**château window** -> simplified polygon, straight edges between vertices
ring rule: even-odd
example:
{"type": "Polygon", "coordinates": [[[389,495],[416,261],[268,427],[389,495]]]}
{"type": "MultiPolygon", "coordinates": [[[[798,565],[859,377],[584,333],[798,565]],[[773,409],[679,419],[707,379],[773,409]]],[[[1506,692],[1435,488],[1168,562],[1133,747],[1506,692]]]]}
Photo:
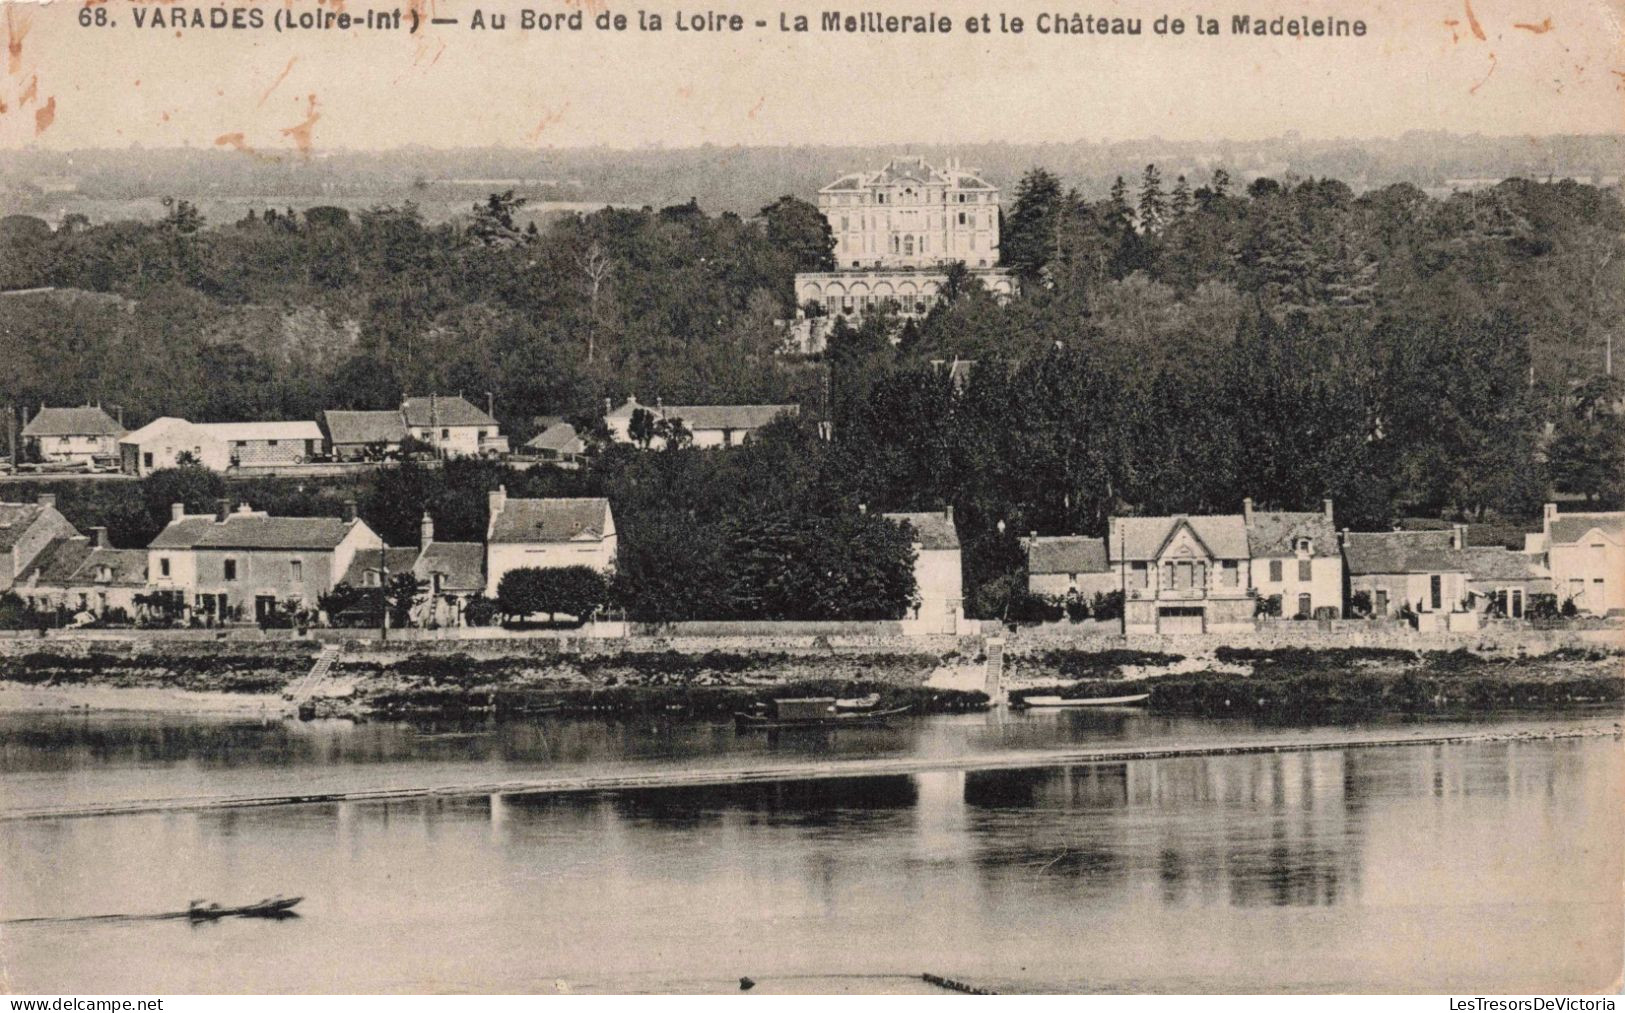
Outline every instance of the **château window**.
{"type": "Polygon", "coordinates": [[[295,559],[290,561],[290,577],[293,582],[302,582],[303,578],[302,571],[302,560],[295,559]]]}
{"type": "Polygon", "coordinates": [[[1308,581],[1312,579],[1312,560],[1304,559],[1298,561],[1298,581],[1308,581]]]}
{"type": "Polygon", "coordinates": [[[223,561],[223,579],[227,581],[235,581],[237,578],[237,561],[233,559],[227,559],[223,561]]]}
{"type": "Polygon", "coordinates": [[[1283,568],[1283,563],[1280,559],[1270,560],[1269,567],[1269,580],[1272,582],[1280,582],[1284,579],[1283,568]]]}
{"type": "Polygon", "coordinates": [[[171,561],[167,558],[160,558],[159,561],[160,576],[167,578],[171,575],[171,561]]]}

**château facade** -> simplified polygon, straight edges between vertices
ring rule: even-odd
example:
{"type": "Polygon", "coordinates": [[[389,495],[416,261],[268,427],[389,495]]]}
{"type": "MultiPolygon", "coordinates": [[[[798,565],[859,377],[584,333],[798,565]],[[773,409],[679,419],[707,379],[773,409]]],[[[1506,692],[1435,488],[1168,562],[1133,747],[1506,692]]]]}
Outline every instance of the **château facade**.
{"type": "Polygon", "coordinates": [[[816,198],[834,237],[836,270],[796,275],[797,306],[815,345],[824,326],[841,316],[855,322],[867,312],[889,305],[900,316],[925,314],[938,299],[949,265],[963,262],[973,277],[1000,300],[1015,293],[1014,274],[999,268],[1000,189],[952,158],[940,169],[919,156],[897,156],[877,171],[848,173],[821,189],[816,198]]]}

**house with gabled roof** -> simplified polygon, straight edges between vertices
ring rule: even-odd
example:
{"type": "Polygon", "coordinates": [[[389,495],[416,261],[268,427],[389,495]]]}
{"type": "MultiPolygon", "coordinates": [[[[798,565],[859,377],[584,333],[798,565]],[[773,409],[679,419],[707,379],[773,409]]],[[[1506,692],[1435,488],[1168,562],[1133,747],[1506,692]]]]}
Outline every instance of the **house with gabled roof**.
{"type": "Polygon", "coordinates": [[[357,551],[382,548],[382,539],[363,521],[356,517],[353,503],[346,503],[343,517],[281,517],[254,510],[245,503],[233,510],[230,500],[221,500],[211,514],[188,514],[183,504],[173,504],[170,523],[148,544],[148,582],[154,591],[172,596],[178,611],[216,620],[261,619],[291,600],[311,609],[349,573],[357,551]]]}
{"type": "Polygon", "coordinates": [[[382,547],[357,550],[342,582],[357,588],[379,588],[401,573],[409,573],[423,582],[424,599],[413,608],[411,618],[415,625],[443,627],[462,625],[469,600],[484,593],[485,546],[479,543],[440,542],[435,539],[434,520],[426,511],[420,524],[420,545],[416,547],[382,547]]]}
{"type": "Polygon", "coordinates": [[[404,418],[398,409],[386,410],[327,410],[322,413],[321,424],[327,451],[335,460],[344,461],[374,460],[398,454],[407,432],[404,418]]]}
{"type": "Polygon", "coordinates": [[[79,532],[56,508],[55,494],[40,494],[34,503],[16,503],[0,502],[0,592],[11,590],[16,582],[51,544],[59,539],[77,536],[79,532]]]}
{"type": "Polygon", "coordinates": [[[1282,617],[1340,617],[1343,609],[1343,559],[1333,518],[1333,501],[1325,499],[1319,512],[1255,511],[1251,497],[1243,500],[1243,517],[1247,533],[1252,588],[1259,598],[1279,597],[1282,617]]]}
{"type": "Polygon", "coordinates": [[[618,545],[613,514],[608,500],[600,497],[576,498],[510,498],[503,486],[489,493],[485,572],[486,596],[495,598],[502,576],[513,570],[523,568],[556,568],[583,565],[607,574],[614,569],[618,545]]]}
{"type": "Polygon", "coordinates": [[[431,394],[427,396],[406,397],[401,403],[400,413],[408,435],[430,446],[441,456],[466,457],[505,455],[509,452],[508,439],[501,433],[499,423],[486,411],[479,409],[459,395],[449,396],[431,394]]]}
{"type": "Polygon", "coordinates": [[[1560,602],[1572,601],[1578,612],[1595,615],[1625,614],[1625,512],[1588,512],[1560,513],[1555,502],[1544,506],[1541,531],[1527,536],[1525,550],[1544,559],[1560,602]]]}
{"type": "Polygon", "coordinates": [[[1371,614],[1378,619],[1395,616],[1407,608],[1418,616],[1462,612],[1468,595],[1469,565],[1463,552],[1459,529],[1438,530],[1405,530],[1370,532],[1343,532],[1341,540],[1350,597],[1362,594],[1369,599],[1371,614]]]}
{"type": "Polygon", "coordinates": [[[525,444],[526,449],[544,461],[566,468],[576,468],[586,452],[586,445],[572,424],[561,420],[552,420],[539,433],[525,444]]]}
{"type": "Polygon", "coordinates": [[[1125,628],[1129,633],[1187,634],[1252,627],[1254,608],[1246,519],[1241,515],[1176,515],[1155,517],[1111,517],[1106,546],[1125,591],[1125,628]]]}
{"type": "Polygon", "coordinates": [[[964,620],[963,599],[963,571],[960,541],[954,519],[954,508],[950,505],[939,511],[883,513],[885,519],[904,526],[910,532],[915,555],[914,570],[917,597],[908,630],[917,634],[956,634],[964,620]]]}
{"type": "Polygon", "coordinates": [[[106,527],[95,527],[88,536],[76,534],[56,538],[21,575],[13,590],[39,612],[60,608],[104,618],[111,610],[121,611],[130,618],[139,612],[137,599],[146,589],[147,552],[143,549],[116,549],[109,543],[106,527]]]}
{"type": "Polygon", "coordinates": [[[116,463],[119,456],[118,441],[127,431],[99,406],[86,405],[81,407],[42,407],[23,427],[22,434],[26,447],[38,461],[54,463],[116,463]]]}
{"type": "Polygon", "coordinates": [[[121,470],[130,475],[145,476],[157,470],[177,467],[184,458],[211,470],[224,471],[231,465],[231,450],[219,437],[184,419],[165,416],[122,436],[118,441],[121,470]]]}

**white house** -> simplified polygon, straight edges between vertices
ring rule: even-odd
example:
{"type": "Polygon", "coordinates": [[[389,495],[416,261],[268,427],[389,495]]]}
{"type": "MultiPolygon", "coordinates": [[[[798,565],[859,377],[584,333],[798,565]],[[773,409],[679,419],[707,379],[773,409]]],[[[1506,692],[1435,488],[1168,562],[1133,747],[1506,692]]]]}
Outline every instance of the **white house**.
{"type": "Polygon", "coordinates": [[[886,513],[885,519],[906,525],[912,534],[915,559],[914,569],[918,600],[907,625],[912,634],[956,634],[964,620],[963,605],[963,578],[961,548],[954,520],[952,505],[939,512],[886,513]]]}
{"type": "Polygon", "coordinates": [[[1333,501],[1324,499],[1321,512],[1255,511],[1250,497],[1242,502],[1250,559],[1251,584],[1259,598],[1280,597],[1283,618],[1325,616],[1340,617],[1343,603],[1343,559],[1333,519],[1333,501]]]}
{"type": "Polygon", "coordinates": [[[200,465],[215,471],[225,471],[231,464],[230,448],[220,438],[183,419],[171,417],[162,417],[124,436],[119,441],[121,470],[129,474],[144,476],[161,469],[176,467],[183,455],[188,455],[200,465]]]}
{"type": "Polygon", "coordinates": [[[486,539],[485,595],[495,598],[502,576],[513,570],[523,568],[556,568],[583,565],[607,574],[615,568],[617,539],[610,503],[606,498],[554,498],[532,499],[509,498],[503,486],[489,494],[489,514],[486,539]]]}
{"type": "Polygon", "coordinates": [[[125,429],[100,407],[87,405],[82,407],[43,407],[23,426],[22,435],[26,444],[41,461],[57,463],[90,463],[100,461],[116,461],[119,455],[118,441],[125,433],[125,429]]]}
{"type": "Polygon", "coordinates": [[[1560,603],[1571,600],[1580,612],[1597,615],[1616,614],[1625,610],[1625,512],[1558,513],[1557,504],[1547,503],[1543,512],[1542,531],[1526,536],[1525,551],[1544,558],[1560,603]]]}
{"type": "Polygon", "coordinates": [[[1054,598],[1080,597],[1091,601],[1096,594],[1108,594],[1120,590],[1119,577],[1111,565],[1104,539],[1081,536],[1039,536],[1035,533],[1026,540],[1028,581],[1028,591],[1033,594],[1054,598]]]}
{"type": "Polygon", "coordinates": [[[499,423],[488,413],[474,406],[460,396],[441,396],[432,394],[426,397],[408,397],[404,399],[400,410],[408,435],[433,447],[440,455],[456,457],[472,457],[486,455],[506,455],[509,449],[507,438],[500,431],[499,423]]]}

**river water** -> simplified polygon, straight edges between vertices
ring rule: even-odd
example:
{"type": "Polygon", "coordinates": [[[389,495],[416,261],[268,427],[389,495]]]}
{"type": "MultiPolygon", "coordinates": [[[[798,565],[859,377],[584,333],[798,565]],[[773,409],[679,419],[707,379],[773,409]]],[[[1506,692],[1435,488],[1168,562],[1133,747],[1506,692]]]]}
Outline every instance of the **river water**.
{"type": "MultiPolygon", "coordinates": [[[[727,991],[748,974],[762,991],[918,991],[924,971],[1003,991],[1569,991],[1605,988],[1621,973],[1625,752],[1609,737],[1324,750],[549,796],[486,796],[0,821],[0,918],[47,920],[0,924],[0,986],[21,992],[727,991]],[[178,911],[192,897],[239,903],[276,893],[304,895],[299,918],[285,921],[67,920],[92,915],[178,911]]],[[[141,715],[0,715],[0,809],[502,781],[587,773],[775,765],[875,757],[965,758],[1036,749],[1322,739],[1396,728],[1280,729],[1237,720],[1171,719],[1127,710],[938,716],[831,735],[739,736],[725,724],[561,719],[483,726],[270,722],[141,715]]],[[[1527,716],[1413,726],[1418,734],[1612,725],[1614,713],[1578,718],[1527,716]]]]}

